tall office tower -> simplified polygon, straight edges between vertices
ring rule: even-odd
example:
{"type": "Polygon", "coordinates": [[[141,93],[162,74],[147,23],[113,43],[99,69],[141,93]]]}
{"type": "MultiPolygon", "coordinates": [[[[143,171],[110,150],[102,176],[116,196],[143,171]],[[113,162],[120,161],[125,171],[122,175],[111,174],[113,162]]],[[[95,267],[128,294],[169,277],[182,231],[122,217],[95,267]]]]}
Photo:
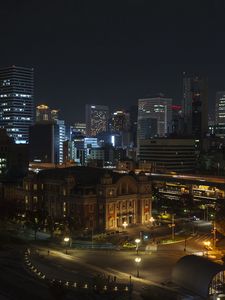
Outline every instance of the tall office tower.
{"type": "Polygon", "coordinates": [[[36,122],[51,121],[58,119],[58,110],[51,110],[47,105],[43,104],[36,106],[36,122]]]}
{"type": "Polygon", "coordinates": [[[109,110],[108,106],[98,105],[91,105],[87,104],[86,107],[85,117],[86,119],[86,132],[87,136],[96,136],[98,133],[105,132],[108,130],[108,126],[109,110]]]}
{"type": "Polygon", "coordinates": [[[59,128],[59,138],[58,142],[59,152],[58,151],[59,155],[59,162],[60,164],[63,163],[63,144],[66,139],[66,128],[64,120],[57,120],[55,121],[59,128]]]}
{"type": "Polygon", "coordinates": [[[0,69],[0,127],[6,129],[8,135],[14,138],[16,144],[22,143],[25,144],[29,142],[29,128],[33,123],[34,116],[33,97],[33,69],[31,68],[18,67],[13,65],[13,66],[0,69]]]}
{"type": "Polygon", "coordinates": [[[159,96],[140,99],[138,101],[138,118],[137,141],[138,146],[140,140],[148,139],[154,137],[165,137],[171,131],[172,113],[171,107],[172,107],[172,98],[167,98],[162,94],[157,95],[159,96]]]}
{"type": "Polygon", "coordinates": [[[184,122],[184,134],[199,139],[204,137],[208,131],[208,84],[207,79],[198,76],[190,75],[183,73],[183,101],[182,105],[184,122]]]}
{"type": "Polygon", "coordinates": [[[121,110],[122,111],[117,111],[113,112],[113,113],[110,119],[110,131],[113,132],[118,132],[127,131],[129,128],[129,113],[126,112],[121,110]]]}

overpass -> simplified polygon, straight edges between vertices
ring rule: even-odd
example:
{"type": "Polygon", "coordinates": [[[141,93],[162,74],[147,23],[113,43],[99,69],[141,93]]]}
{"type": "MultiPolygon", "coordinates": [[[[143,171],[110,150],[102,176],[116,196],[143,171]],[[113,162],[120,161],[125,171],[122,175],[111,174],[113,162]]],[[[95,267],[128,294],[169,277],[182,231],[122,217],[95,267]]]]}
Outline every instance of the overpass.
{"type": "Polygon", "coordinates": [[[225,199],[225,178],[223,177],[212,176],[185,174],[177,174],[173,173],[169,174],[167,173],[163,174],[159,173],[145,173],[150,177],[152,181],[154,186],[158,189],[159,193],[165,195],[163,196],[170,199],[179,200],[183,196],[192,195],[195,201],[205,201],[214,202],[218,199],[225,199]]]}
{"type": "Polygon", "coordinates": [[[202,185],[211,186],[225,190],[225,177],[211,176],[204,175],[184,174],[176,174],[170,173],[172,174],[164,173],[166,174],[160,173],[145,173],[152,179],[153,182],[156,181],[178,182],[183,184],[202,185]]]}

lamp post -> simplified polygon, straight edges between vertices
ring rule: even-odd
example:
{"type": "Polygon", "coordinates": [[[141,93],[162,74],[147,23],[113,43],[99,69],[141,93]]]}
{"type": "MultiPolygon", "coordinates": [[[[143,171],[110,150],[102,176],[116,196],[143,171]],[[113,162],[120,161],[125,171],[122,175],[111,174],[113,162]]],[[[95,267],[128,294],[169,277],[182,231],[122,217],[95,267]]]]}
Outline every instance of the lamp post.
{"type": "Polygon", "coordinates": [[[174,229],[175,225],[174,218],[175,214],[172,214],[172,222],[171,226],[172,234],[172,240],[174,240],[174,231],[175,227],[174,229]]]}
{"type": "Polygon", "coordinates": [[[203,243],[205,247],[205,248],[207,251],[206,252],[207,257],[208,255],[208,251],[211,244],[211,242],[209,241],[204,241],[204,243],[203,243]]]}
{"type": "Polygon", "coordinates": [[[139,244],[141,241],[139,238],[136,238],[135,240],[136,246],[136,250],[138,256],[139,244]]]}
{"type": "Polygon", "coordinates": [[[125,231],[128,225],[128,224],[125,220],[122,225],[124,229],[124,231],[125,231]]]}
{"type": "Polygon", "coordinates": [[[151,226],[152,226],[155,220],[151,215],[151,218],[149,219],[151,226]]]}
{"type": "Polygon", "coordinates": [[[70,238],[68,237],[64,237],[64,240],[66,248],[66,255],[67,253],[67,245],[69,244],[70,238]]]}
{"type": "Polygon", "coordinates": [[[215,250],[216,246],[216,226],[215,221],[214,219],[213,226],[213,247],[215,250]]]}
{"type": "Polygon", "coordinates": [[[187,236],[185,234],[184,246],[184,250],[186,253],[187,243],[187,236]]]}
{"type": "Polygon", "coordinates": [[[139,279],[139,267],[141,260],[141,258],[140,257],[136,257],[135,260],[135,262],[137,266],[137,276],[139,279]]]}

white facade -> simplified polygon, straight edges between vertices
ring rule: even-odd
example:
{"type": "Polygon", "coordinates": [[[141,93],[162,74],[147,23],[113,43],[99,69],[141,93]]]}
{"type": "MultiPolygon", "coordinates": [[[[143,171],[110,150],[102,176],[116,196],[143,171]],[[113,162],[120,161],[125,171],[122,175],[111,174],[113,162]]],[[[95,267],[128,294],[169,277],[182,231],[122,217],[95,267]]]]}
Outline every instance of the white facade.
{"type": "Polygon", "coordinates": [[[62,164],[63,162],[63,143],[66,139],[66,135],[65,124],[64,120],[56,120],[56,122],[59,127],[59,144],[58,142],[59,146],[59,163],[62,164]]]}

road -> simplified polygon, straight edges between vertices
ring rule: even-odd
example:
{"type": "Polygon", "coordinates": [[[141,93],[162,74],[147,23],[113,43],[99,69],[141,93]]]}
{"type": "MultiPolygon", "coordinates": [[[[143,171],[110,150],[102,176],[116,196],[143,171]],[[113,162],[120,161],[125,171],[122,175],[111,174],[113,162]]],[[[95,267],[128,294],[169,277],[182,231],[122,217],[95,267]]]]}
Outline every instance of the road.
{"type": "Polygon", "coordinates": [[[203,225],[201,229],[199,234],[188,239],[187,240],[186,253],[184,250],[184,241],[178,243],[163,245],[159,245],[158,251],[149,253],[142,251],[138,252],[141,258],[140,269],[140,278],[136,278],[137,272],[137,268],[134,260],[136,256],[136,252],[134,251],[92,250],[86,250],[70,249],[66,255],[65,249],[60,249],[53,246],[50,250],[50,255],[46,255],[49,248],[43,247],[39,247],[39,255],[33,255],[33,263],[37,265],[39,269],[48,276],[66,281],[72,281],[81,280],[90,282],[91,277],[95,276],[100,273],[104,273],[106,276],[116,276],[119,282],[129,282],[130,274],[132,277],[132,281],[134,284],[134,290],[138,297],[142,289],[147,286],[153,284],[160,285],[171,280],[170,277],[172,269],[176,262],[183,256],[187,254],[198,253],[202,253],[204,250],[203,242],[211,238],[211,233],[210,235],[203,225]]]}

